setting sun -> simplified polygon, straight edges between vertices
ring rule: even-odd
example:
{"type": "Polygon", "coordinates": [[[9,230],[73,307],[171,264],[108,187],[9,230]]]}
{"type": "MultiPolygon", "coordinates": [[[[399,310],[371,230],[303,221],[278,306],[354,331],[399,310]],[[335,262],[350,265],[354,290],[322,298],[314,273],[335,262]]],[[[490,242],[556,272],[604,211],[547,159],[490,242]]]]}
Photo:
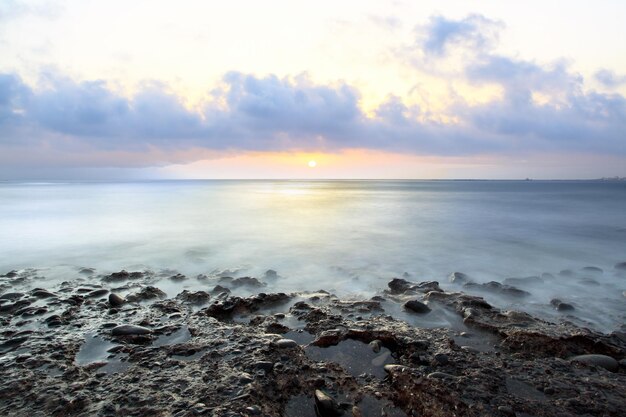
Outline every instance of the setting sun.
{"type": "Polygon", "coordinates": [[[315,168],[317,164],[318,163],[314,160],[310,160],[308,163],[308,166],[311,168],[315,168]]]}

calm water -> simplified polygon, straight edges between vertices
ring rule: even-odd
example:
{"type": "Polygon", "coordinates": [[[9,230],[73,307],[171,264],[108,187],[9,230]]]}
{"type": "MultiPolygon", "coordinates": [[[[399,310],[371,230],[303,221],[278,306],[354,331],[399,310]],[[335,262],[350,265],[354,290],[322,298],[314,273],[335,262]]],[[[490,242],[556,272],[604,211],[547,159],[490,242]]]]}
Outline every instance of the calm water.
{"type": "MultiPolygon", "coordinates": [[[[623,304],[624,281],[612,275],[613,264],[626,260],[626,182],[402,181],[165,181],[129,183],[0,183],[0,271],[30,267],[48,268],[60,265],[94,267],[100,272],[148,267],[152,269],[169,268],[191,275],[230,268],[237,275],[260,275],[270,267],[282,275],[275,285],[283,290],[324,288],[342,293],[372,293],[384,287],[389,278],[407,272],[417,280],[435,279],[443,282],[451,271],[464,271],[480,281],[561,271],[593,265],[606,269],[597,292],[623,304]]],[[[540,304],[553,293],[543,295],[533,300],[540,304]]]]}

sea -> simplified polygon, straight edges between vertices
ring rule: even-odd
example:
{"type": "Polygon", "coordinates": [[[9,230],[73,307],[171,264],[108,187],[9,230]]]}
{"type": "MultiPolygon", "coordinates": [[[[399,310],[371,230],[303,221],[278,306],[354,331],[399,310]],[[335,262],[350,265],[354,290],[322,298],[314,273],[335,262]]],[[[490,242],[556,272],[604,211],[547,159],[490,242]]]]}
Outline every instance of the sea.
{"type": "Polygon", "coordinates": [[[453,271],[465,272],[476,282],[502,281],[506,278],[536,276],[553,277],[525,288],[532,296],[511,300],[488,294],[484,296],[499,307],[522,310],[549,319],[564,319],[549,302],[556,297],[577,307],[570,317],[573,321],[608,333],[626,322],[626,276],[613,266],[626,260],[626,181],[366,181],[232,180],[175,180],[132,182],[0,182],[0,273],[34,267],[42,278],[37,285],[54,288],[82,268],[94,268],[98,275],[121,270],[147,270],[183,274],[191,278],[181,283],[164,285],[168,294],[174,295],[183,288],[198,289],[207,284],[195,279],[199,274],[262,277],[270,270],[277,272],[264,291],[301,291],[325,289],[343,297],[368,297],[382,292],[391,278],[403,276],[412,281],[438,281],[445,290],[464,290],[447,281],[453,271]],[[603,270],[584,270],[589,265],[603,270]]]}

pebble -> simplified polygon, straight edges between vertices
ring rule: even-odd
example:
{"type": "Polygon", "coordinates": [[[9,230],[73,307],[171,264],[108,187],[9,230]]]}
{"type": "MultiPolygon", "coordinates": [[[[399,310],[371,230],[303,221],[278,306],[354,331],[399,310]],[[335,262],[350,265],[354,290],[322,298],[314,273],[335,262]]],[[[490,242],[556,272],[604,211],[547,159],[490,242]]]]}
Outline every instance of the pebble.
{"type": "Polygon", "coordinates": [[[297,342],[291,339],[280,339],[275,342],[276,347],[281,348],[295,348],[299,346],[297,342]]]}
{"type": "Polygon", "coordinates": [[[612,372],[617,372],[619,367],[619,363],[615,359],[611,357],[606,355],[594,354],[589,354],[585,355],[579,355],[568,359],[572,362],[578,362],[583,363],[588,365],[592,365],[604,368],[612,372]]]}
{"type": "Polygon", "coordinates": [[[112,329],[111,333],[113,336],[136,335],[140,335],[151,334],[153,331],[145,327],[134,325],[121,325],[112,329]]]}
{"type": "Polygon", "coordinates": [[[420,314],[425,314],[431,311],[431,309],[425,304],[417,300],[408,300],[404,305],[405,308],[413,312],[420,314]]]}
{"type": "Polygon", "coordinates": [[[322,391],[320,390],[315,390],[315,402],[317,414],[321,417],[338,417],[344,414],[340,408],[338,403],[331,397],[322,391]]]}
{"type": "Polygon", "coordinates": [[[457,378],[453,375],[447,373],[441,372],[433,372],[427,375],[428,380],[429,379],[454,379],[457,378]]]}
{"type": "Polygon", "coordinates": [[[104,289],[100,289],[94,290],[90,292],[86,295],[86,297],[91,298],[98,298],[103,296],[109,293],[109,290],[102,288],[104,289]]]}
{"type": "Polygon", "coordinates": [[[123,297],[115,293],[110,293],[108,298],[109,304],[113,307],[118,307],[124,304],[125,300],[123,297]]]}

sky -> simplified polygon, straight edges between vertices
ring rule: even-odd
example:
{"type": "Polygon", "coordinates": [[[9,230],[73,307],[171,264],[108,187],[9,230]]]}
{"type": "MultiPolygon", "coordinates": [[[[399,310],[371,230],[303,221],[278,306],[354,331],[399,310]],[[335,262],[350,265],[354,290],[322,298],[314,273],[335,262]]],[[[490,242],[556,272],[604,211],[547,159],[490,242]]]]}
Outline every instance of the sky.
{"type": "Polygon", "coordinates": [[[214,178],[397,178],[576,179],[626,175],[626,2],[621,0],[517,1],[469,0],[433,1],[241,1],[218,2],[202,0],[0,0],[0,180],[214,178]]]}

